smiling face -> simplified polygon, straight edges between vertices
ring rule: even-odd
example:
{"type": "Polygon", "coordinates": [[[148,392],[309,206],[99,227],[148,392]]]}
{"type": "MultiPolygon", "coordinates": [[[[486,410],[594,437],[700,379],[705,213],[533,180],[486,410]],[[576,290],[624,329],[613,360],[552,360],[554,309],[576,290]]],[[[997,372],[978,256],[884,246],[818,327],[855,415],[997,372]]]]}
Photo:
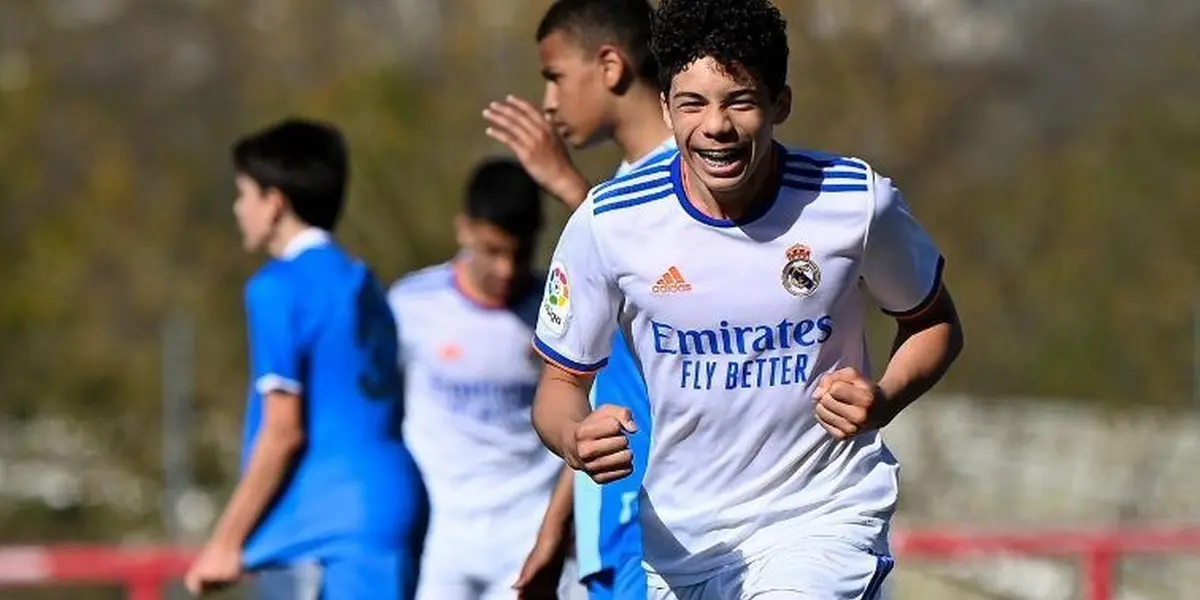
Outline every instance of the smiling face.
{"type": "Polygon", "coordinates": [[[671,82],[670,90],[663,96],[664,115],[670,124],[692,181],[708,190],[717,201],[740,199],[741,194],[754,194],[756,183],[771,170],[771,161],[765,161],[772,153],[773,128],[788,118],[791,100],[790,89],[784,88],[774,99],[765,84],[738,66],[726,68],[711,57],[702,57],[678,73],[671,82]]]}

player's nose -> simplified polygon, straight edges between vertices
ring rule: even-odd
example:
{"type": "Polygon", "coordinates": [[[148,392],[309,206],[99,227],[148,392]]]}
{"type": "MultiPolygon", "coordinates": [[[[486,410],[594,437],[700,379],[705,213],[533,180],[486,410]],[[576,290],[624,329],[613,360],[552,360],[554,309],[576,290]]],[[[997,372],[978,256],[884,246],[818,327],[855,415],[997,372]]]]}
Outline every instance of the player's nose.
{"type": "Polygon", "coordinates": [[[557,112],[558,102],[556,87],[552,83],[547,83],[544,92],[542,104],[543,114],[548,118],[552,117],[557,112]]]}
{"type": "Polygon", "coordinates": [[[513,279],[515,272],[515,262],[511,259],[501,259],[496,261],[494,274],[497,279],[504,282],[509,282],[513,279]]]}
{"type": "Polygon", "coordinates": [[[733,124],[726,112],[718,107],[711,107],[704,115],[701,125],[702,130],[709,138],[719,139],[728,137],[730,133],[734,131],[733,124]]]}

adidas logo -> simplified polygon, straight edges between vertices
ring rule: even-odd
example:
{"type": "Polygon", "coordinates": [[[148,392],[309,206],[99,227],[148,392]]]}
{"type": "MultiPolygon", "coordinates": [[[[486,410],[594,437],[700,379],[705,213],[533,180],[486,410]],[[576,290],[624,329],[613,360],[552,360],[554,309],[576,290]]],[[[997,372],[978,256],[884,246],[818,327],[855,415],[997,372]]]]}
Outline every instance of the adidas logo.
{"type": "Polygon", "coordinates": [[[688,292],[692,290],[692,286],[684,278],[676,267],[672,266],[659,278],[652,288],[653,294],[666,294],[688,292]]]}

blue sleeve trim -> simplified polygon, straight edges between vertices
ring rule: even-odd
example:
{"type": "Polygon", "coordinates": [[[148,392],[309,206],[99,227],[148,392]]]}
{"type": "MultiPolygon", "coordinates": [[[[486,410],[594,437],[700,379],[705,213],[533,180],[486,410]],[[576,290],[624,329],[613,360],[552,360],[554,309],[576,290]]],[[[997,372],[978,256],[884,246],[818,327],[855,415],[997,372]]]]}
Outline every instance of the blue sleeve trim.
{"type": "Polygon", "coordinates": [[[608,361],[607,357],[595,363],[588,364],[571,360],[555,350],[535,335],[533,343],[536,350],[547,360],[569,371],[581,374],[587,374],[596,372],[605,366],[608,361]]]}

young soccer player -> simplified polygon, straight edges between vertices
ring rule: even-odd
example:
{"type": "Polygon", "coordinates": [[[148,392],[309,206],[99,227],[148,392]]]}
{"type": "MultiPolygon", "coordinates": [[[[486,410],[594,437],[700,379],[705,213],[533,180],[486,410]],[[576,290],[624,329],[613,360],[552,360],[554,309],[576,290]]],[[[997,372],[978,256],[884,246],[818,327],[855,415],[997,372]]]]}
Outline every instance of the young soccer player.
{"type": "MultiPolygon", "coordinates": [[[[589,185],[571,162],[561,139],[580,149],[611,138],[623,151],[625,159],[617,171],[618,177],[636,168],[664,162],[674,155],[674,139],[662,118],[657,81],[657,67],[649,48],[652,8],[646,0],[558,0],[546,12],[536,34],[546,86],[542,112],[518,98],[492,104],[484,113],[491,124],[487,134],[508,145],[536,179],[572,209],[584,201],[589,185]]],[[[564,480],[557,489],[535,547],[517,583],[526,598],[539,597],[531,586],[538,580],[554,580],[556,561],[565,549],[573,515],[579,574],[593,600],[646,597],[637,502],[650,441],[649,404],[644,383],[623,338],[614,336],[612,360],[599,375],[592,390],[595,402],[626,407],[637,417],[642,428],[628,434],[637,462],[631,477],[602,486],[567,469],[564,480]]]]}
{"type": "Polygon", "coordinates": [[[938,380],[961,350],[962,331],[949,293],[941,281],[943,259],[892,183],[862,160],[788,149],[773,140],[773,127],[789,117],[786,23],[768,0],[663,0],[656,12],[653,45],[659,64],[664,111],[681,151],[669,163],[647,167],[594,189],[565,228],[554,256],[535,341],[548,362],[534,403],[534,422],[548,447],[600,483],[619,479],[633,470],[633,457],[625,434],[641,426],[627,408],[608,406],[590,410],[587,394],[592,374],[607,362],[614,329],[633,341],[635,356],[648,384],[654,433],[640,509],[651,599],[874,599],[892,564],[886,534],[896,501],[898,467],[877,432],[938,380]],[[878,381],[869,378],[863,312],[872,301],[897,320],[894,354],[878,381]]]}
{"type": "Polygon", "coordinates": [[[272,259],[249,280],[245,290],[250,340],[251,382],[245,420],[242,476],[210,539],[186,577],[186,586],[194,594],[235,582],[246,572],[253,574],[259,597],[268,600],[411,600],[428,511],[425,489],[399,431],[402,413],[395,328],[383,291],[367,267],[330,239],[344,205],[348,159],[342,135],[331,125],[291,118],[239,140],[232,150],[238,196],[233,207],[246,251],[268,253],[272,259]]]}
{"type": "Polygon", "coordinates": [[[406,406],[405,437],[422,472],[431,497],[432,517],[417,595],[419,600],[477,600],[515,597],[511,585],[534,542],[562,463],[542,445],[530,423],[530,410],[541,363],[530,347],[543,281],[530,266],[543,220],[539,186],[516,161],[492,159],[479,165],[470,179],[462,212],[455,224],[461,250],[454,260],[407,275],[390,288],[389,301],[398,324],[406,406]]]}

